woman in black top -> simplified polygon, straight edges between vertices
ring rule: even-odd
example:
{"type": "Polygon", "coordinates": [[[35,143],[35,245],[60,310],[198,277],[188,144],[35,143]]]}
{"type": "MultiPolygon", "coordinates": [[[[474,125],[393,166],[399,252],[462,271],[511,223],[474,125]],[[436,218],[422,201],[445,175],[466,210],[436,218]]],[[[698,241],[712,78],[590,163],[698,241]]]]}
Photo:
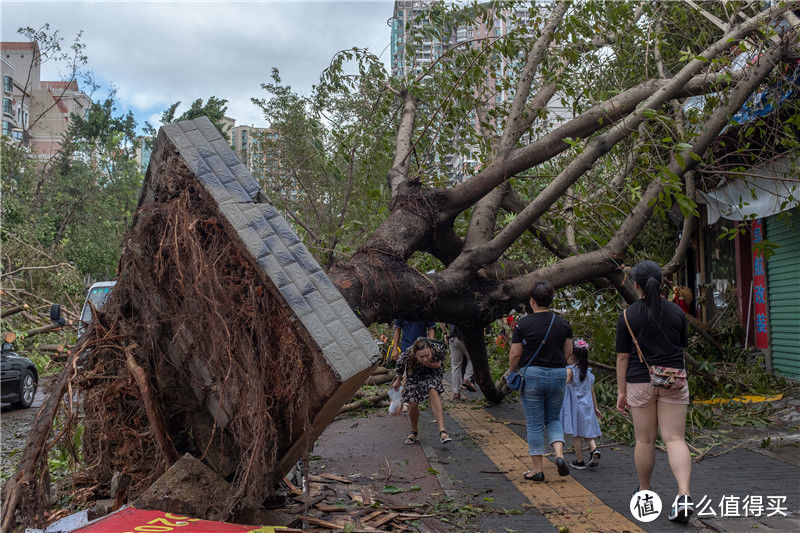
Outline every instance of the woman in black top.
{"type": "Polygon", "coordinates": [[[530,301],[534,312],[521,318],[513,328],[511,349],[509,358],[510,370],[516,371],[529,365],[524,373],[524,382],[521,398],[527,425],[527,438],[533,469],[524,474],[525,479],[539,482],[544,481],[542,462],[545,446],[543,431],[545,426],[556,457],[556,465],[560,476],[569,475],[569,469],[563,457],[564,438],[560,415],[568,373],[566,366],[566,358],[572,352],[572,331],[569,322],[553,313],[549,308],[554,294],[554,288],[551,283],[543,281],[535,284],[530,301]],[[533,359],[532,358],[541,344],[541,348],[533,359]]]}
{"type": "Polygon", "coordinates": [[[655,444],[659,428],[667,450],[670,465],[678,485],[678,492],[668,518],[676,522],[687,522],[693,511],[690,489],[691,457],[685,441],[685,422],[689,397],[688,384],[677,390],[658,388],[651,385],[647,364],[641,362],[625,321],[626,318],[648,365],[684,369],[683,351],[687,344],[687,321],[684,312],[675,304],[663,298],[660,292],[662,272],[654,261],[643,261],[633,267],[632,276],[640,300],[632,304],[618,320],[616,336],[618,396],[617,409],[621,412],[630,407],[635,433],[635,460],[640,490],[650,490],[650,480],[655,460],[655,444]]]}

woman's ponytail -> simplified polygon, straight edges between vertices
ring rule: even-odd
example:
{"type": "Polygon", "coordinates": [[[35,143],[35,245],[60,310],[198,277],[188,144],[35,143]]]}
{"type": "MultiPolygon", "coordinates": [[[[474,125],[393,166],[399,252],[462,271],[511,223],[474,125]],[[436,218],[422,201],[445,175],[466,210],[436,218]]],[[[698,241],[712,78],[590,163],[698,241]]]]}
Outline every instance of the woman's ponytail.
{"type": "Polygon", "coordinates": [[[643,297],[645,308],[645,315],[646,321],[651,328],[657,328],[661,325],[663,305],[661,295],[660,287],[662,279],[662,273],[658,264],[650,260],[646,260],[635,265],[632,271],[632,276],[635,281],[643,291],[643,297]]]}

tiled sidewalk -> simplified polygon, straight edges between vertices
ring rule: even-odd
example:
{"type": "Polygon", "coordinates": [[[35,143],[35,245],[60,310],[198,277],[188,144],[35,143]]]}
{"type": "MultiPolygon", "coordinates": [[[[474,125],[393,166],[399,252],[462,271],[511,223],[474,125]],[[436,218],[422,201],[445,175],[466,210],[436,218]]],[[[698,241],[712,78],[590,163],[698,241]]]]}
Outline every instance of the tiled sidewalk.
{"type": "MultiPolygon", "coordinates": [[[[524,418],[519,404],[513,402],[486,408],[449,404],[449,413],[469,437],[462,439],[477,443],[483,453],[491,457],[498,456],[498,449],[505,450],[506,480],[514,485],[555,525],[567,525],[571,531],[634,531],[638,528],[650,532],[685,530],[694,531],[800,531],[800,468],[745,448],[738,448],[718,457],[708,458],[693,464],[692,489],[696,504],[706,495],[718,516],[693,520],[689,526],[680,526],[666,521],[666,511],[655,521],[647,524],[636,522],[629,512],[630,498],[637,485],[633,461],[633,448],[626,446],[603,447],[600,466],[592,470],[572,470],[571,483],[563,483],[556,474],[554,466],[548,464],[545,471],[551,490],[521,480],[522,471],[527,470],[524,418]],[[760,517],[719,518],[723,495],[740,503],[748,496],[762,496],[766,505],[768,496],[786,496],[786,516],[760,517]],[[560,506],[554,496],[563,498],[564,504],[560,506]],[[512,465],[521,459],[519,470],[512,465]]],[[[676,487],[664,452],[657,451],[656,466],[653,476],[652,489],[662,496],[665,508],[671,503],[676,487]]]]}
{"type": "MultiPolygon", "coordinates": [[[[770,496],[786,496],[787,517],[696,518],[688,525],[671,524],[666,518],[666,511],[655,521],[647,524],[636,521],[629,512],[630,497],[637,484],[634,471],[633,448],[626,446],[603,446],[600,466],[594,470],[573,471],[569,478],[559,478],[552,463],[544,463],[548,483],[536,484],[522,480],[522,473],[528,469],[524,419],[519,402],[508,402],[498,406],[481,407],[477,401],[459,405],[446,399],[445,424],[455,442],[441,446],[436,425],[429,410],[422,410],[420,422],[420,445],[406,446],[401,443],[410,428],[406,417],[391,417],[381,409],[364,418],[343,418],[338,420],[320,437],[314,453],[319,455],[328,472],[374,479],[378,490],[384,482],[404,487],[404,493],[396,495],[412,503],[434,502],[452,498],[455,504],[483,509],[467,526],[453,527],[451,531],[524,532],[554,531],[557,526],[567,526],[571,532],[588,531],[709,532],[800,531],[800,467],[742,446],[718,457],[710,457],[693,464],[692,487],[695,504],[705,495],[711,500],[718,515],[722,495],[743,498],[748,495],[770,496]],[[405,489],[415,484],[422,489],[413,493],[405,489]],[[391,480],[383,481],[387,469],[391,469],[391,480]]],[[[665,453],[658,451],[652,487],[662,498],[666,509],[671,503],[676,486],[665,453]]]]}

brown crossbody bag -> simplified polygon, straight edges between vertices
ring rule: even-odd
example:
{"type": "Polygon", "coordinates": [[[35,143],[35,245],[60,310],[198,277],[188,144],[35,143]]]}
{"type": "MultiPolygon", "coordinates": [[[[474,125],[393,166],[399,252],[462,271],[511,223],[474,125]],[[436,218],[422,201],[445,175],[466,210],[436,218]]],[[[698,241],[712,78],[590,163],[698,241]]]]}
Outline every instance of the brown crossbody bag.
{"type": "Polygon", "coordinates": [[[648,369],[651,385],[655,387],[672,390],[683,388],[687,383],[687,374],[685,369],[652,365],[654,366],[649,365],[644,357],[643,353],[628,321],[626,313],[627,309],[623,310],[623,316],[627,327],[637,351],[640,362],[644,363],[648,369]]]}

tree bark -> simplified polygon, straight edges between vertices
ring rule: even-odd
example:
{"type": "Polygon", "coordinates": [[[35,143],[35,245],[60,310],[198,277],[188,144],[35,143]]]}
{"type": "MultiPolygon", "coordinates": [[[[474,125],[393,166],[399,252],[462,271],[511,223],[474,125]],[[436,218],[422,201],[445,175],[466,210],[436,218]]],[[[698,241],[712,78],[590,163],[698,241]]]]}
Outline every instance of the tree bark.
{"type": "Polygon", "coordinates": [[[21,337],[24,338],[28,338],[42,333],[46,333],[59,330],[66,326],[55,324],[51,324],[44,326],[40,327],[31,329],[24,332],[21,337]]]}
{"type": "Polygon", "coordinates": [[[29,309],[29,307],[26,303],[8,308],[2,311],[0,317],[4,318],[29,309]]]}
{"type": "Polygon", "coordinates": [[[473,365],[474,374],[478,385],[487,401],[494,403],[502,402],[503,396],[497,389],[491,375],[486,348],[484,332],[483,326],[462,327],[460,326],[464,334],[466,347],[473,365]]]}

